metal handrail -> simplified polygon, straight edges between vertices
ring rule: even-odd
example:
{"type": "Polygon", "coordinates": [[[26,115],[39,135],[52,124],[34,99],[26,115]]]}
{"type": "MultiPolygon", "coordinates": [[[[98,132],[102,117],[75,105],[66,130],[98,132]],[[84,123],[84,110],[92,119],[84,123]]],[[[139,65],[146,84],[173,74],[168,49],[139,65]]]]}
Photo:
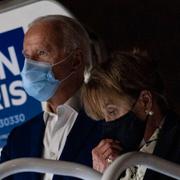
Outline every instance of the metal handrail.
{"type": "Polygon", "coordinates": [[[16,159],[5,162],[1,164],[0,165],[0,179],[2,179],[10,175],[22,172],[31,172],[46,173],[50,173],[58,175],[71,176],[84,179],[87,180],[99,180],[102,178],[102,174],[96,171],[91,168],[81,164],[70,162],[53,160],[49,160],[37,158],[18,158],[20,159],[16,159]]]}
{"type": "Polygon", "coordinates": [[[137,165],[142,165],[149,169],[171,177],[180,180],[180,165],[174,163],[158,157],[146,153],[138,152],[125,153],[127,154],[122,155],[113,162],[105,171],[103,175],[96,171],[91,168],[81,164],[71,162],[52,160],[48,160],[37,158],[21,158],[8,161],[0,164],[0,180],[8,176],[16,173],[25,172],[51,173],[53,174],[67,176],[71,176],[87,180],[116,180],[119,178],[123,171],[130,167],[137,165]]]}
{"type": "Polygon", "coordinates": [[[123,155],[122,155],[113,162],[105,171],[102,177],[102,180],[116,180],[119,178],[123,171],[130,167],[132,167],[136,165],[142,165],[152,170],[168,176],[172,177],[176,179],[180,179],[180,165],[174,163],[158,157],[156,156],[141,152],[131,152],[123,155]]]}

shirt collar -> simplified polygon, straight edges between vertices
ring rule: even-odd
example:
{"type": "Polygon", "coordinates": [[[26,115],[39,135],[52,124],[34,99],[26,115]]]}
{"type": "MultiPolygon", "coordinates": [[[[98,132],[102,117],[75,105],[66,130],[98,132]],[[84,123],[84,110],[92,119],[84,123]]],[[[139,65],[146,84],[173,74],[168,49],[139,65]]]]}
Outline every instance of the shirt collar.
{"type": "Polygon", "coordinates": [[[44,119],[45,125],[49,119],[54,119],[58,120],[59,116],[61,120],[61,121],[65,120],[69,117],[67,116],[70,116],[75,113],[78,113],[76,110],[67,104],[62,104],[64,105],[60,105],[58,106],[56,111],[57,113],[50,112],[48,111],[44,111],[44,119]]]}
{"type": "MultiPolygon", "coordinates": [[[[80,98],[81,89],[79,90],[75,93],[73,97],[69,98],[64,104],[68,105],[69,106],[75,110],[75,111],[79,112],[79,110],[80,110],[82,106],[80,98]]],[[[49,103],[48,102],[44,102],[42,103],[43,109],[44,111],[49,113],[50,114],[57,114],[53,112],[51,108],[49,103]]],[[[58,108],[63,105],[59,105],[56,110],[56,112],[58,112],[58,108]]]]}

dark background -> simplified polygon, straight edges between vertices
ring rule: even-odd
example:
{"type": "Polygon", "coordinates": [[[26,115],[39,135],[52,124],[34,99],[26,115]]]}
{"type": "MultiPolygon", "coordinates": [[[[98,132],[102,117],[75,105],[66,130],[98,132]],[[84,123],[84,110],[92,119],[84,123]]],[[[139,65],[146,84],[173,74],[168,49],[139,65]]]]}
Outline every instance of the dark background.
{"type": "MultiPolygon", "coordinates": [[[[134,46],[141,47],[147,50],[151,57],[157,61],[159,65],[159,70],[164,80],[166,91],[166,95],[171,106],[180,114],[180,0],[57,0],[73,13],[76,18],[83,24],[96,33],[105,44],[108,51],[116,49],[121,50],[125,50],[134,46]]],[[[1,3],[4,0],[0,0],[1,3]]],[[[5,0],[10,1],[12,0],[5,0]]]]}
{"type": "Polygon", "coordinates": [[[135,0],[58,0],[62,4],[72,12],[79,20],[83,24],[97,33],[99,37],[103,40],[106,45],[108,50],[118,49],[123,50],[133,46],[137,46],[146,48],[151,56],[158,62],[160,71],[164,80],[166,89],[166,95],[171,105],[180,113],[180,0],[168,0],[170,1],[162,0],[141,1],[135,0]]]}

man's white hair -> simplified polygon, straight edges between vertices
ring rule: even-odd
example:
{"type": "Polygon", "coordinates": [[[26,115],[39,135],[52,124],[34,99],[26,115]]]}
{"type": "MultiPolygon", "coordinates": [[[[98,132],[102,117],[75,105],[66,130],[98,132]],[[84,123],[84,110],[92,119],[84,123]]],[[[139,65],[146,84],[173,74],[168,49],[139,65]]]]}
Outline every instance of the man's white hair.
{"type": "Polygon", "coordinates": [[[60,24],[62,28],[61,27],[60,38],[61,38],[63,39],[62,44],[63,42],[62,46],[65,52],[68,53],[78,47],[83,51],[83,56],[85,64],[85,70],[86,72],[90,70],[92,66],[92,56],[91,51],[90,40],[88,34],[84,28],[77,20],[61,15],[46,15],[48,16],[43,16],[36,19],[31,23],[30,22],[29,27],[31,27],[38,23],[45,22],[56,22],[60,24]]]}

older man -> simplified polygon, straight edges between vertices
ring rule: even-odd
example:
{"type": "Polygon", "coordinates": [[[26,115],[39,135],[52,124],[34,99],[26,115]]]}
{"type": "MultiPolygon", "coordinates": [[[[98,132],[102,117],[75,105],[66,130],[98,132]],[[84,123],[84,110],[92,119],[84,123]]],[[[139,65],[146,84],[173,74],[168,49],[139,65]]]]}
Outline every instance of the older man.
{"type": "MultiPolygon", "coordinates": [[[[100,140],[100,134],[99,123],[88,118],[81,107],[79,96],[84,77],[84,73],[89,69],[92,63],[89,38],[86,32],[80,24],[74,20],[70,18],[58,15],[49,15],[38,19],[31,23],[29,29],[25,35],[23,51],[25,58],[25,63],[21,74],[25,91],[31,96],[40,101],[47,101],[48,106],[48,110],[40,114],[36,117],[13,130],[8,139],[7,144],[2,151],[1,162],[16,158],[25,157],[41,157],[47,159],[63,160],[81,163],[90,166],[92,165],[91,151],[100,140]]],[[[46,174],[42,176],[36,173],[22,173],[10,177],[7,179],[20,180],[31,180],[44,178],[44,180],[71,179],[75,179],[66,177],[54,176],[51,174],[46,174]]]]}

